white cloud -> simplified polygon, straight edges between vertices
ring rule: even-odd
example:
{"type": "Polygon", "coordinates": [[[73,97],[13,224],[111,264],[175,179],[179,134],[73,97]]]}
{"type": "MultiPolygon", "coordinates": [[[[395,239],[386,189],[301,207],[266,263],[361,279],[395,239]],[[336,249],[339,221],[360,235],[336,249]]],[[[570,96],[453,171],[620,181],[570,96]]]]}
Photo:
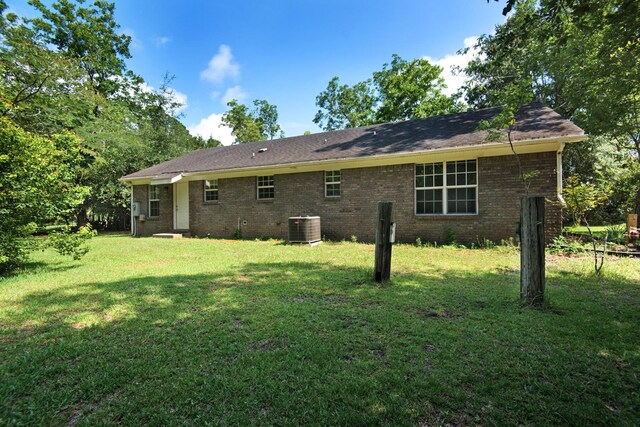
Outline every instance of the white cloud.
{"type": "Polygon", "coordinates": [[[229,101],[236,99],[240,104],[246,99],[247,93],[238,85],[228,88],[220,100],[225,107],[229,101]]]}
{"type": "Polygon", "coordinates": [[[218,140],[225,145],[229,145],[235,141],[235,137],[231,133],[231,128],[222,125],[222,114],[213,113],[207,117],[202,119],[198,124],[188,127],[188,131],[195,136],[199,135],[205,139],[212,137],[218,140]]]}
{"type": "Polygon", "coordinates": [[[229,46],[224,44],[219,47],[218,52],[209,62],[207,70],[202,71],[200,75],[202,79],[210,81],[214,83],[222,83],[227,78],[238,79],[240,74],[240,66],[235,62],[229,46]]]}
{"type": "Polygon", "coordinates": [[[168,44],[171,40],[172,39],[166,36],[156,37],[156,47],[160,48],[161,47],[167,44],[168,44]]]}
{"type": "Polygon", "coordinates": [[[478,55],[478,49],[473,47],[478,40],[478,36],[472,36],[464,39],[464,47],[469,49],[466,54],[448,54],[439,59],[434,59],[428,56],[423,57],[433,64],[441,66],[443,69],[442,76],[444,79],[447,87],[443,92],[449,96],[461,88],[466,78],[465,72],[456,72],[455,68],[464,69],[471,59],[478,55]]]}

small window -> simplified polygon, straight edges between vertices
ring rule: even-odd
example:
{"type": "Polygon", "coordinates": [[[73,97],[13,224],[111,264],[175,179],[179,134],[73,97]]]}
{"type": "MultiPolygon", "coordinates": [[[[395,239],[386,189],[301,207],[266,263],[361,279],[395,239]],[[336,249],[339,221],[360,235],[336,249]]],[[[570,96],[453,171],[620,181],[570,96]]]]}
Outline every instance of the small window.
{"type": "Polygon", "coordinates": [[[149,217],[156,217],[160,216],[160,186],[154,185],[149,185],[149,217]]]}
{"type": "Polygon", "coordinates": [[[416,204],[416,214],[420,215],[439,214],[477,214],[477,164],[476,160],[457,161],[422,164],[416,165],[415,174],[416,204]]]}
{"type": "Polygon", "coordinates": [[[257,200],[269,200],[274,199],[275,194],[274,189],[274,176],[257,176],[257,200]]]}
{"type": "Polygon", "coordinates": [[[336,170],[334,171],[325,171],[325,197],[341,197],[341,170],[336,170]]]}
{"type": "Polygon", "coordinates": [[[216,201],[218,200],[218,180],[204,180],[204,198],[205,202],[216,201]]]}

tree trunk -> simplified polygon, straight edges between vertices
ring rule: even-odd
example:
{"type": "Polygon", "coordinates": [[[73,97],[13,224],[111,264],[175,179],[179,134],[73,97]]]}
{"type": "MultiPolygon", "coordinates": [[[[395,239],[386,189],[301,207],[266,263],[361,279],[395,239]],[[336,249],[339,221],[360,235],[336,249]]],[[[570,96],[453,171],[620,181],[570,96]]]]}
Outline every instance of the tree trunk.
{"type": "Polygon", "coordinates": [[[541,304],[544,298],[545,276],[545,243],[544,220],[545,209],[543,197],[523,197],[521,200],[521,213],[520,217],[521,231],[521,257],[520,290],[521,300],[528,303],[535,304],[541,304]]]}

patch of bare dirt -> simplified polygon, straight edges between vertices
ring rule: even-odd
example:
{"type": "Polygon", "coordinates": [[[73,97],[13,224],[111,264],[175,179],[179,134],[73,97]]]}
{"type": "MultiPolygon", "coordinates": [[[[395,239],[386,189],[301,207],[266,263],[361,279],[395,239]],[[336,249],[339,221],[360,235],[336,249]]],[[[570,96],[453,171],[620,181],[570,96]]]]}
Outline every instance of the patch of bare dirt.
{"type": "Polygon", "coordinates": [[[99,401],[91,403],[79,402],[75,405],[73,412],[71,417],[66,425],[71,427],[77,424],[85,417],[97,411],[101,407],[106,404],[118,398],[120,391],[116,389],[116,391],[108,395],[99,401]]]}
{"type": "Polygon", "coordinates": [[[445,319],[460,319],[463,317],[453,313],[449,310],[437,311],[429,311],[419,310],[417,314],[424,318],[445,319]]]}

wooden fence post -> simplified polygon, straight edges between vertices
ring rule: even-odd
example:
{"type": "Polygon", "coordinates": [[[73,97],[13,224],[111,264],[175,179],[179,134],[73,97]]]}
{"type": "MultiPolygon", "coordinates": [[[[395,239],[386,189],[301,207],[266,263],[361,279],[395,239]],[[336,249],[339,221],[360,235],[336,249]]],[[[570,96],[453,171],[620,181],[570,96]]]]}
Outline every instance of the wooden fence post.
{"type": "Polygon", "coordinates": [[[522,300],[528,303],[537,304],[541,304],[544,299],[545,275],[545,237],[544,226],[545,204],[544,197],[522,197],[521,202],[521,212],[520,216],[521,232],[520,294],[522,300]]]}
{"type": "Polygon", "coordinates": [[[392,250],[392,243],[390,242],[391,224],[392,202],[378,202],[378,217],[376,229],[375,254],[375,270],[374,277],[377,282],[382,282],[390,279],[391,258],[392,250]]]}

